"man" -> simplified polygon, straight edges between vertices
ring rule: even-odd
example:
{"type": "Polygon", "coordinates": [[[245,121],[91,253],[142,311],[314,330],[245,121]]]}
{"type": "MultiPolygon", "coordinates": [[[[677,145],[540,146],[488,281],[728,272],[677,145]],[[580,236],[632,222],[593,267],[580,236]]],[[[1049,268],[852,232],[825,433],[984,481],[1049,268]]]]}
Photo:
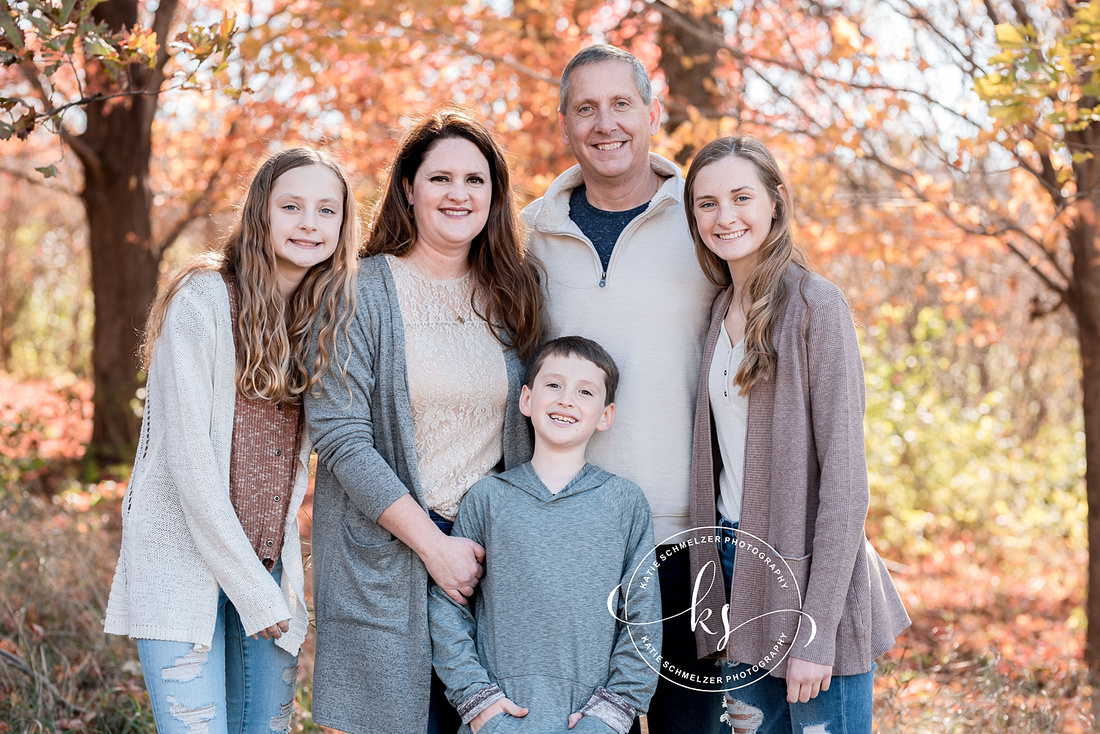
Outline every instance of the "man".
{"type": "MultiPolygon", "coordinates": [[[[656,541],[674,544],[688,539],[692,423],[703,341],[716,288],[707,281],[697,262],[682,205],[683,179],[677,165],[649,151],[651,138],[659,128],[662,108],[653,96],[646,68],[633,55],[609,45],[592,45],[573,57],[562,74],[559,115],[563,143],[569,146],[579,164],[555,179],[544,196],[527,207],[523,214],[530,229],[530,248],[546,267],[546,296],[552,337],[574,334],[596,340],[608,350],[622,370],[615,430],[597,435],[590,444],[589,460],[640,485],[651,505],[656,541]]],[[[665,622],[662,677],[647,716],[650,734],[718,734],[722,694],[690,690],[707,687],[699,681],[719,675],[714,661],[698,661],[688,613],[665,622]]],[[[672,552],[658,569],[665,617],[690,608],[692,595],[687,551],[672,552]]]]}

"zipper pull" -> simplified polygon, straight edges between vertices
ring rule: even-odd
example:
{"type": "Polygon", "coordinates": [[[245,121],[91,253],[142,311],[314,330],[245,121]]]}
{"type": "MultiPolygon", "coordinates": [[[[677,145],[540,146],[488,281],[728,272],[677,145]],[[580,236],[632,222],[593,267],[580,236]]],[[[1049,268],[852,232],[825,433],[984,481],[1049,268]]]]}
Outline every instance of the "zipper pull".
{"type": "Polygon", "coordinates": [[[605,270],[601,275],[601,279],[599,283],[599,287],[603,288],[606,284],[606,276],[607,274],[605,270]]]}

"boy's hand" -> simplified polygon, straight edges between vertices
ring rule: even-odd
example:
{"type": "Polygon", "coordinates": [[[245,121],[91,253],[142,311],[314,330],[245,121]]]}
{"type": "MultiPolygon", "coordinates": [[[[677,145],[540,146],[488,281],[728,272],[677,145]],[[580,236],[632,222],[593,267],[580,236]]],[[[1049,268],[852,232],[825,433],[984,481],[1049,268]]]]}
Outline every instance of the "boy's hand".
{"type": "Polygon", "coordinates": [[[504,713],[516,717],[525,717],[528,713],[530,709],[520,707],[510,700],[506,698],[502,698],[489,706],[477,714],[469,723],[472,733],[476,734],[479,730],[489,719],[498,714],[504,713]]]}
{"type": "Polygon", "coordinates": [[[570,715],[568,719],[568,729],[573,729],[580,721],[583,718],[584,714],[579,712],[575,712],[570,715]]]}
{"type": "Polygon", "coordinates": [[[461,537],[453,537],[440,534],[437,542],[433,543],[422,559],[428,572],[432,578],[457,604],[466,605],[466,598],[473,594],[474,589],[484,572],[481,564],[485,557],[485,550],[481,545],[469,539],[461,537]]]}

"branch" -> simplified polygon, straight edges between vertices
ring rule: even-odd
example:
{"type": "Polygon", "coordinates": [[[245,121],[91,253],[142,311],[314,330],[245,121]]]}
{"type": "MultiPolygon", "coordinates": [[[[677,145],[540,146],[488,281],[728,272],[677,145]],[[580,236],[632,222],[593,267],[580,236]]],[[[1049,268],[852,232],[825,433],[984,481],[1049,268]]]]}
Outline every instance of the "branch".
{"type": "Polygon", "coordinates": [[[525,65],[506,55],[502,56],[486,52],[483,48],[477,47],[441,33],[440,37],[452,45],[472,55],[504,65],[520,73],[533,79],[557,86],[560,84],[560,78],[544,74],[525,65]]]}
{"type": "MultiPolygon", "coordinates": [[[[941,30],[923,8],[919,8],[910,0],[902,0],[910,12],[907,14],[899,10],[895,11],[912,22],[918,22],[926,28],[943,43],[957,54],[959,58],[967,62],[969,74],[981,73],[985,74],[986,70],[980,62],[976,61],[972,50],[963,48],[946,33],[941,30]]],[[[990,10],[987,3],[987,12],[990,10]]]]}
{"type": "Polygon", "coordinates": [[[155,32],[158,44],[155,63],[146,82],[145,89],[153,93],[154,99],[148,110],[143,110],[145,119],[142,125],[147,129],[152,123],[156,112],[157,102],[156,96],[161,92],[161,87],[165,80],[165,68],[169,58],[168,47],[171,25],[178,6],[178,0],[160,0],[156,10],[151,30],[155,32]]]}
{"type": "MultiPolygon", "coordinates": [[[[863,83],[827,77],[817,71],[784,60],[762,56],[748,52],[727,43],[724,36],[720,32],[702,29],[687,20],[665,0],[651,0],[653,5],[663,17],[681,29],[704,42],[726,50],[731,56],[744,62],[752,61],[793,73],[803,78],[814,82],[816,88],[823,90],[820,83],[824,82],[841,86],[845,91],[884,92],[916,97],[932,107],[940,109],[967,124],[980,129],[982,125],[957,110],[936,99],[927,93],[908,87],[899,87],[883,84],[863,83]]],[[[753,69],[759,75],[760,71],[753,69]]]]}
{"type": "Polygon", "coordinates": [[[999,25],[1003,22],[1000,15],[992,0],[984,0],[983,4],[986,9],[988,15],[995,25],[999,25]]]}
{"type": "Polygon", "coordinates": [[[1056,205],[1060,207],[1065,204],[1065,199],[1057,182],[1057,175],[1049,156],[1045,154],[1039,154],[1042,170],[1036,170],[1021,156],[1009,150],[1019,167],[1031,175],[1045,188],[1055,201],[1056,205]]]}
{"type": "Polygon", "coordinates": [[[63,695],[48,679],[30,668],[19,658],[5,651],[0,648],[0,660],[10,666],[29,677],[72,710],[87,715],[93,712],[74,703],[63,695]]]}
{"type": "MultiPolygon", "coordinates": [[[[202,193],[191,202],[186,211],[176,222],[159,245],[158,251],[162,253],[168,250],[178,239],[189,224],[198,218],[210,213],[213,208],[214,197],[211,193],[215,190],[214,183],[225,169],[225,165],[230,156],[228,146],[226,146],[219,158],[218,165],[211,167],[211,172],[201,189],[202,193]]],[[[234,136],[240,119],[233,121],[223,137],[224,140],[231,140],[234,136]]]]}
{"type": "Polygon", "coordinates": [[[43,187],[52,191],[70,196],[79,198],[80,194],[77,192],[64,187],[48,183],[42,176],[35,176],[18,170],[0,166],[0,173],[4,174],[31,184],[43,187]]]}
{"type": "Polygon", "coordinates": [[[912,174],[888,162],[872,146],[867,146],[865,153],[866,158],[883,168],[893,175],[896,181],[904,187],[921,201],[931,204],[949,221],[958,229],[966,234],[1000,240],[1032,270],[1050,290],[1062,297],[1067,293],[1067,286],[1059,284],[1039,267],[1039,263],[1035,262],[1014,243],[1004,237],[1008,234],[1014,234],[1029,242],[1044,254],[1046,260],[1059,278],[1065,283],[1069,283],[1070,279],[1053,254],[1042,242],[1015,224],[1006,222],[997,228],[972,226],[956,217],[949,207],[928,197],[924,192],[914,186],[912,174]]]}
{"type": "MultiPolygon", "coordinates": [[[[63,141],[68,144],[87,169],[102,178],[104,171],[102,158],[96,150],[85,143],[82,138],[70,132],[63,122],[59,121],[58,128],[63,141]]],[[[21,65],[20,70],[31,85],[45,106],[50,106],[50,95],[38,73],[38,68],[31,65],[21,65]]],[[[68,105],[60,109],[67,109],[68,105]]]]}
{"type": "Polygon", "coordinates": [[[1019,0],[1012,0],[1011,5],[1017,17],[1018,21],[1021,25],[1029,25],[1034,27],[1034,23],[1032,19],[1031,14],[1024,3],[1019,0]]]}
{"type": "Polygon", "coordinates": [[[1054,303],[1045,305],[1042,303],[1038,294],[1031,298],[1029,304],[1030,313],[1029,317],[1031,321],[1036,321],[1060,309],[1066,302],[1067,294],[1060,293],[1054,303]]]}

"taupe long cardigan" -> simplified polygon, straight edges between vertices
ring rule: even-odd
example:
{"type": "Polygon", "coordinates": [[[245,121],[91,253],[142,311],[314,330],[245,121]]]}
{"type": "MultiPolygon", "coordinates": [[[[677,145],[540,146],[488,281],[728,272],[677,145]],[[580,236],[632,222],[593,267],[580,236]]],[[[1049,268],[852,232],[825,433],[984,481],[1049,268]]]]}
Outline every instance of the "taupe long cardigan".
{"type": "MultiPolygon", "coordinates": [[[[324,379],[324,396],[305,399],[307,425],[319,456],[313,510],[312,562],[317,634],[313,699],[313,721],[354,734],[411,734],[427,731],[431,654],[427,620],[428,573],[416,553],[378,524],[378,517],[396,500],[408,493],[424,507],[415,451],[415,434],[408,388],[403,323],[392,275],[383,255],[361,260],[355,317],[350,326],[351,352],[347,378],[352,394],[330,370],[324,379]]],[[[509,391],[502,442],[506,467],[516,466],[532,456],[529,426],[517,407],[524,369],[514,350],[505,351],[509,391]]],[[[343,348],[333,358],[340,365],[349,356],[343,348]]]]}
{"type": "MultiPolygon", "coordinates": [[[[787,660],[774,664],[784,654],[833,667],[833,675],[859,674],[870,670],[874,659],[890,648],[910,621],[883,563],[867,540],[864,527],[869,499],[863,427],[865,391],[863,366],[851,312],[840,290],[824,278],[792,265],[784,278],[787,294],[771,340],[778,351],[775,377],[757,382],[750,391],[740,527],[745,544],[737,550],[732,593],[725,591],[721,572],[700,605],[712,610],[711,622],[695,627],[699,657],[717,655],[724,628],[717,621],[725,603],[730,603],[729,658],[752,665],[766,660],[773,675],[785,676],[787,660]],[[816,634],[810,642],[813,625],[799,613],[766,613],[800,606],[803,612],[816,622],[816,634]]],[[[708,372],[723,319],[733,296],[732,286],[716,298],[702,362],[694,434],[691,511],[694,528],[716,524],[716,486],[722,460],[714,439],[708,396],[708,372]]],[[[691,546],[693,577],[710,561],[720,570],[717,547],[711,543],[691,546]]]]}

